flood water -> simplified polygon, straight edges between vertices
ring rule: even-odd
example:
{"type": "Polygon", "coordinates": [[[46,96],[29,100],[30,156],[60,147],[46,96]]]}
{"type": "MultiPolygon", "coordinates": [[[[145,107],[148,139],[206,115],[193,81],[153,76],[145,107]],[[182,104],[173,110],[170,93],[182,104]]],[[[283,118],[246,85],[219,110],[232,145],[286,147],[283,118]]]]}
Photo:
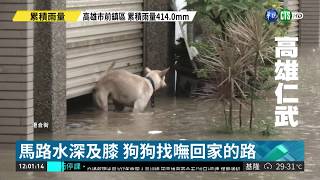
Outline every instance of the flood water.
{"type": "Polygon", "coordinates": [[[224,140],[228,139],[237,140],[259,139],[282,140],[305,140],[305,172],[293,173],[286,173],[282,172],[272,173],[212,173],[206,172],[202,173],[196,172],[185,173],[175,172],[169,173],[157,172],[125,173],[119,172],[63,173],[59,174],[53,173],[15,173],[15,150],[10,147],[6,147],[0,151],[0,160],[2,164],[7,163],[7,166],[0,166],[0,180],[29,179],[90,180],[99,180],[104,179],[108,180],[119,179],[149,180],[162,179],[170,180],[173,179],[202,179],[225,180],[229,179],[240,180],[252,180],[256,179],[267,180],[302,180],[306,179],[311,180],[319,180],[320,178],[320,135],[320,61],[320,50],[306,49],[300,48],[299,69],[299,89],[296,95],[299,99],[299,126],[295,128],[277,128],[275,133],[269,136],[263,136],[261,132],[266,127],[261,124],[262,121],[272,123],[274,122],[274,110],[276,103],[274,96],[272,92],[262,99],[257,102],[256,108],[256,116],[254,124],[254,131],[248,134],[248,115],[243,115],[243,128],[239,131],[238,118],[237,112],[234,113],[234,122],[233,126],[235,130],[233,134],[223,132],[224,122],[223,108],[216,102],[207,102],[186,98],[175,98],[163,96],[156,97],[156,107],[152,109],[149,106],[144,113],[134,115],[129,112],[110,112],[107,114],[99,111],[89,103],[82,103],[79,107],[77,106],[70,109],[68,116],[66,128],[60,134],[46,135],[36,135],[36,139],[92,140],[177,140],[181,139],[198,140],[224,140]]]}

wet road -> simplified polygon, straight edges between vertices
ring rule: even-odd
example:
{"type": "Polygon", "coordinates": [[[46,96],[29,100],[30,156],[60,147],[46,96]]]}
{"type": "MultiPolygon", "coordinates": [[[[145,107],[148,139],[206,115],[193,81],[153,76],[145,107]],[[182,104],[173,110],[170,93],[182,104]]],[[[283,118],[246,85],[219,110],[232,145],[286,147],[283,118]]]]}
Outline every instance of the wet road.
{"type": "Polygon", "coordinates": [[[200,173],[122,173],[117,172],[97,173],[69,173],[57,174],[53,173],[49,174],[45,173],[15,173],[14,161],[15,157],[13,148],[5,147],[0,151],[0,162],[8,164],[0,166],[0,180],[29,179],[45,179],[74,180],[129,179],[143,180],[156,179],[185,179],[244,180],[252,180],[256,179],[267,180],[302,180],[306,179],[311,180],[318,180],[320,176],[320,155],[320,112],[320,50],[305,49],[300,52],[299,67],[299,90],[296,96],[300,98],[299,107],[299,126],[295,128],[278,128],[276,134],[269,136],[264,136],[260,133],[265,127],[261,125],[261,121],[273,123],[274,116],[275,100],[272,92],[266,98],[262,99],[257,102],[257,114],[254,125],[256,130],[252,133],[246,133],[246,126],[248,128],[247,115],[243,116],[243,129],[239,130],[237,115],[235,112],[234,125],[235,133],[231,134],[226,133],[222,130],[224,125],[222,107],[217,103],[209,103],[183,98],[179,99],[164,97],[156,97],[156,106],[154,109],[148,108],[145,113],[134,115],[128,112],[117,113],[112,111],[107,114],[98,111],[90,105],[86,105],[79,109],[73,110],[69,112],[66,128],[61,134],[43,135],[36,136],[36,139],[58,139],[81,140],[99,140],[114,139],[121,140],[125,139],[170,140],[182,139],[199,140],[212,140],[239,139],[243,140],[252,139],[269,139],[276,140],[280,139],[287,140],[305,140],[305,172],[295,173],[200,173]]]}

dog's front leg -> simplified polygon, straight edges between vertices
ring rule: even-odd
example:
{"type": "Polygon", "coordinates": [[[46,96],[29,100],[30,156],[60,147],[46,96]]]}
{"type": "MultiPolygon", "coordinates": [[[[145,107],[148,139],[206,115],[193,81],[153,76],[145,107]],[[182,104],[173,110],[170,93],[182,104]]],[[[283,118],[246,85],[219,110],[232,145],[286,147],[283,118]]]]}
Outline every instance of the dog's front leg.
{"type": "Polygon", "coordinates": [[[146,107],[148,103],[149,102],[144,99],[139,99],[137,100],[136,100],[134,104],[133,111],[134,113],[138,113],[143,112],[146,107]]]}

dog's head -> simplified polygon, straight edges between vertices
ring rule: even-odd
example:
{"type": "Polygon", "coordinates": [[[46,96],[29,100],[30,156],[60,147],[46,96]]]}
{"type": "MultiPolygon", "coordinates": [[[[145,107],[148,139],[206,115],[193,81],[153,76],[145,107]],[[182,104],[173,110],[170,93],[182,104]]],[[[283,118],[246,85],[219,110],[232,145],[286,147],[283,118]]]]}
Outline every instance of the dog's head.
{"type": "Polygon", "coordinates": [[[146,67],[144,71],[145,77],[148,77],[152,79],[154,83],[156,91],[157,90],[161,88],[163,88],[167,86],[165,81],[165,77],[167,73],[169,70],[169,68],[166,69],[161,71],[159,70],[151,70],[150,68],[146,67]]]}

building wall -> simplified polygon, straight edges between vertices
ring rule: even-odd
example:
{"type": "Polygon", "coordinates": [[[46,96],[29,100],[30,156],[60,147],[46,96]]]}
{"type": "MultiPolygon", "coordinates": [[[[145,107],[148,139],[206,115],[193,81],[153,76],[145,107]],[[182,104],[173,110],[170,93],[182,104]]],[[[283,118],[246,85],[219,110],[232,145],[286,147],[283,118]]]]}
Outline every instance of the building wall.
{"type": "MultiPolygon", "coordinates": [[[[172,47],[169,45],[174,43],[173,23],[77,23],[64,25],[63,23],[41,23],[35,25],[31,23],[13,23],[12,18],[16,10],[45,9],[64,9],[66,0],[52,1],[18,0],[0,0],[0,143],[12,143],[19,139],[33,139],[33,122],[49,122],[49,128],[47,132],[56,132],[64,128],[66,116],[65,103],[67,99],[90,93],[94,84],[113,61],[117,61],[116,68],[123,68],[135,73],[140,73],[143,66],[160,69],[168,68],[172,47]]],[[[170,10],[169,1],[161,0],[110,0],[106,1],[102,0],[89,1],[85,0],[67,0],[67,9],[95,9],[124,10],[170,10]]]]}
{"type": "MultiPolygon", "coordinates": [[[[144,23],[144,42],[145,46],[144,51],[144,66],[148,66],[152,69],[163,69],[168,67],[172,58],[172,53],[173,47],[171,47],[174,42],[174,29],[175,23],[165,23],[153,22],[144,23]]],[[[170,10],[170,0],[145,0],[145,4],[144,10],[149,11],[166,11],[170,10]]]]}
{"type": "MultiPolygon", "coordinates": [[[[104,71],[110,66],[113,61],[117,61],[114,68],[128,70],[134,73],[140,73],[142,70],[143,46],[143,27],[142,23],[125,23],[103,22],[80,22],[78,23],[68,23],[67,26],[66,38],[67,44],[66,56],[67,80],[66,84],[67,92],[67,99],[90,93],[96,82],[104,71]]],[[[67,0],[67,9],[101,9],[113,11],[139,11],[143,10],[143,0],[107,0],[97,0],[93,1],[83,0],[67,0]]]]}
{"type": "Polygon", "coordinates": [[[33,0],[1,0],[0,3],[0,143],[13,143],[19,139],[33,139],[33,58],[33,23],[13,23],[12,18],[16,10],[23,9],[33,9],[33,0]]]}
{"type": "MultiPolygon", "coordinates": [[[[65,125],[66,117],[66,67],[66,27],[65,23],[34,23],[34,97],[34,106],[35,110],[34,115],[34,120],[39,127],[34,129],[37,132],[54,132],[63,131],[65,125]]],[[[66,4],[66,0],[35,0],[34,3],[35,7],[34,8],[38,10],[65,10],[66,4]]]]}
{"type": "Polygon", "coordinates": [[[301,45],[319,46],[320,42],[319,40],[320,38],[320,32],[319,34],[320,25],[319,27],[320,21],[320,12],[319,14],[320,8],[320,4],[319,0],[300,0],[300,12],[304,12],[304,17],[300,22],[300,35],[299,33],[301,45]]]}

